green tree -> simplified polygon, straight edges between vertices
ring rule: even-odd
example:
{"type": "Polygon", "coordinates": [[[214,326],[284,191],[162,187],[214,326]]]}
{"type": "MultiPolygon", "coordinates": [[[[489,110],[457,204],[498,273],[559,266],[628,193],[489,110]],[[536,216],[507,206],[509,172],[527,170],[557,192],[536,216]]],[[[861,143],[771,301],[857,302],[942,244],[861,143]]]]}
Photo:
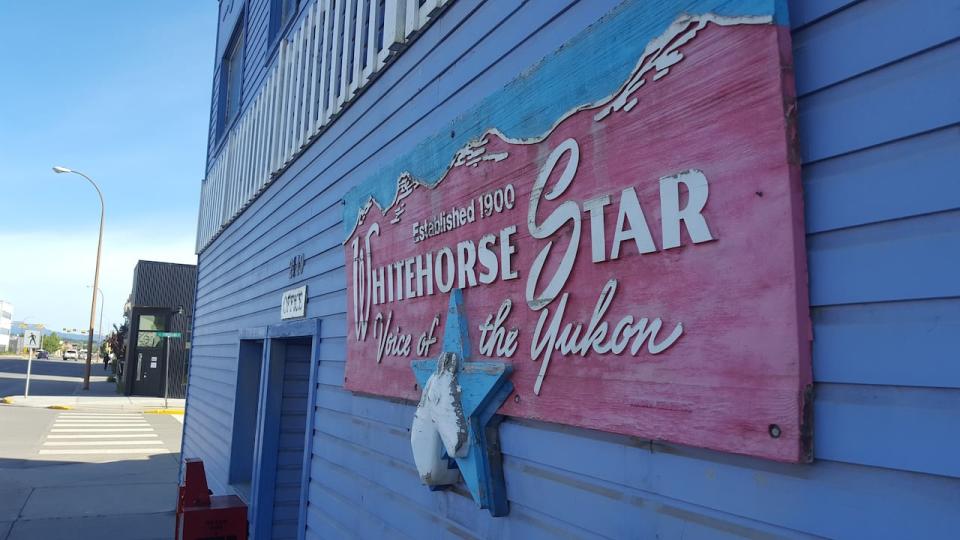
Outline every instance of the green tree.
{"type": "Polygon", "coordinates": [[[47,351],[52,352],[58,351],[61,346],[61,341],[58,335],[55,332],[42,338],[42,348],[47,351]]]}

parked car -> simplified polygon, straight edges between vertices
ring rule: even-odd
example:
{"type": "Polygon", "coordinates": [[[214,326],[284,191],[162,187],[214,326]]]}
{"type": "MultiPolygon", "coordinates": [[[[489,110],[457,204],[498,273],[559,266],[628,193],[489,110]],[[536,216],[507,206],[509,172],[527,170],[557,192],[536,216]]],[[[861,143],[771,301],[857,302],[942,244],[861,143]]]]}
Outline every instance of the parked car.
{"type": "Polygon", "coordinates": [[[40,349],[36,351],[36,359],[48,359],[49,357],[48,352],[42,349],[40,349]]]}
{"type": "Polygon", "coordinates": [[[78,358],[78,354],[76,350],[72,349],[68,349],[64,351],[63,356],[63,360],[77,360],[78,358]]]}

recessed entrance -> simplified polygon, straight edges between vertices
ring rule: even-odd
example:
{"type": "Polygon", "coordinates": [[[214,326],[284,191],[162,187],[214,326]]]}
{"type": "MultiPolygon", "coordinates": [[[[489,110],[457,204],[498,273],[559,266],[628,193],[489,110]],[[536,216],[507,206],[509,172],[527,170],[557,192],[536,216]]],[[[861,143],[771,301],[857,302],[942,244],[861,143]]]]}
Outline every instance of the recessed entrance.
{"type": "Polygon", "coordinates": [[[250,530],[252,538],[296,539],[305,528],[306,510],[306,487],[309,482],[309,476],[318,348],[320,324],[316,319],[289,322],[271,326],[241,330],[238,360],[237,389],[231,450],[230,483],[236,492],[248,499],[250,506],[250,530]]]}

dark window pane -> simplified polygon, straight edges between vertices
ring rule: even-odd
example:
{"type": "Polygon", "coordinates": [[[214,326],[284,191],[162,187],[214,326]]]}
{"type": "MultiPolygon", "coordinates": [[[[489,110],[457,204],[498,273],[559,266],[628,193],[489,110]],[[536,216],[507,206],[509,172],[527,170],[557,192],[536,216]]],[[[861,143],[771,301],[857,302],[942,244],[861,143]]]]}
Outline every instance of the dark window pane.
{"type": "Polygon", "coordinates": [[[241,33],[235,40],[229,52],[226,67],[227,71],[226,106],[226,112],[225,117],[227,125],[234,120],[239,112],[242,92],[243,34],[241,33]]]}

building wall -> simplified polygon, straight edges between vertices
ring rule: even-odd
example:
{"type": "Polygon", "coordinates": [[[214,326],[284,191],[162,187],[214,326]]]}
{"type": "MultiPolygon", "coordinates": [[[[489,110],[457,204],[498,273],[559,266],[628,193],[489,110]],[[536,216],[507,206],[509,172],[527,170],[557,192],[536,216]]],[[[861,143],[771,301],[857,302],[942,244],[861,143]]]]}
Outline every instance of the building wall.
{"type": "MultiPolygon", "coordinates": [[[[952,157],[960,154],[960,0],[798,0],[789,2],[799,106],[814,343],[815,463],[806,465],[784,464],[534,422],[507,420],[500,429],[511,515],[492,519],[462,490],[431,492],[419,484],[408,444],[414,405],[343,391],[346,308],[341,196],[464,110],[507,83],[615,7],[615,0],[457,2],[218,238],[200,254],[195,325],[183,456],[203,458],[213,491],[226,493],[239,330],[278,323],[281,291],[304,282],[308,285],[307,317],[321,319],[320,359],[307,513],[308,537],[647,538],[831,537],[850,538],[945,537],[960,526],[960,437],[950,427],[960,423],[960,365],[956,361],[960,321],[960,241],[960,190],[952,157]],[[307,260],[301,282],[288,279],[288,258],[303,252],[307,260]]],[[[246,56],[270,60],[264,39],[246,56]]],[[[263,2],[250,1],[251,14],[263,2]]]]}
{"type": "Polygon", "coordinates": [[[262,84],[269,65],[267,61],[268,53],[275,53],[275,42],[268,44],[269,30],[269,7],[272,0],[220,1],[220,14],[215,59],[216,63],[212,86],[211,109],[208,151],[211,162],[215,157],[225,139],[218,132],[218,119],[221,115],[220,76],[221,63],[238,23],[242,28],[245,41],[243,68],[243,103],[246,107],[255,94],[254,90],[262,84]]]}
{"type": "MultiPolygon", "coordinates": [[[[174,345],[170,352],[170,370],[169,393],[170,397],[181,398],[185,397],[188,354],[197,277],[197,266],[193,265],[139,260],[135,268],[130,300],[134,308],[144,308],[148,307],[170,309],[174,309],[181,305],[184,309],[184,313],[180,315],[171,315],[167,330],[182,333],[183,339],[173,341],[174,345]]],[[[137,320],[131,320],[129,339],[135,345],[135,337],[137,329],[137,320]]],[[[127,354],[127,366],[132,365],[136,349],[128,343],[127,354]]],[[[132,373],[128,373],[125,392],[130,392],[132,381],[132,373]]]]}
{"type": "Polygon", "coordinates": [[[13,305],[7,302],[0,301],[0,351],[6,351],[10,350],[9,344],[10,345],[12,329],[13,305]]]}

